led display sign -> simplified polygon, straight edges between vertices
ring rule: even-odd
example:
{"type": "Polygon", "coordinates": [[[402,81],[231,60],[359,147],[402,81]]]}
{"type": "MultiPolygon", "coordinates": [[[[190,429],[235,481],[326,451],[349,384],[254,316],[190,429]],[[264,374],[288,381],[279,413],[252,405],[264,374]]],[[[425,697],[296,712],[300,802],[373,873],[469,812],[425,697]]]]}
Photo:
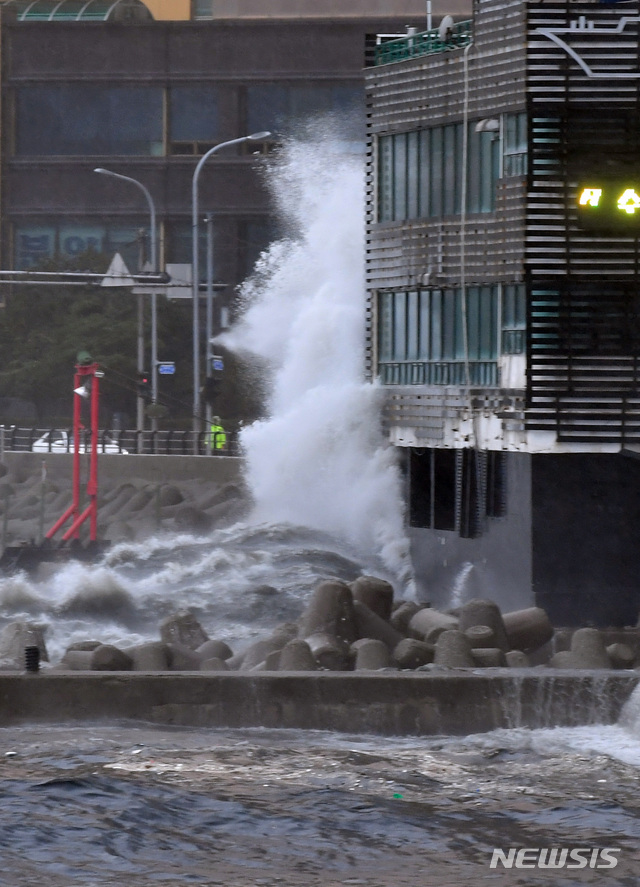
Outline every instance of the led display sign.
{"type": "Polygon", "coordinates": [[[620,232],[628,232],[632,235],[640,234],[640,176],[637,181],[629,181],[621,179],[613,181],[598,181],[596,177],[590,181],[579,184],[576,193],[576,204],[577,222],[580,227],[593,230],[620,232]]]}

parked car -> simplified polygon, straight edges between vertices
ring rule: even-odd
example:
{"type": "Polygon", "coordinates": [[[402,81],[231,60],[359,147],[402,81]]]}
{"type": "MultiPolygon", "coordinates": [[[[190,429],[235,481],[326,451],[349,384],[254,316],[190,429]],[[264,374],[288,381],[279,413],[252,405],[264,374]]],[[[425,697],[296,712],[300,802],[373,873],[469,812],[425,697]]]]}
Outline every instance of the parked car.
{"type": "MultiPolygon", "coordinates": [[[[74,444],[73,439],[65,430],[53,430],[46,433],[34,442],[31,448],[32,452],[38,452],[47,453],[74,452],[74,444]]],[[[119,454],[128,454],[127,450],[118,446],[113,440],[101,436],[98,441],[98,453],[119,454]]],[[[79,452],[82,453],[90,452],[91,448],[88,437],[85,445],[84,439],[80,444],[79,452]]]]}

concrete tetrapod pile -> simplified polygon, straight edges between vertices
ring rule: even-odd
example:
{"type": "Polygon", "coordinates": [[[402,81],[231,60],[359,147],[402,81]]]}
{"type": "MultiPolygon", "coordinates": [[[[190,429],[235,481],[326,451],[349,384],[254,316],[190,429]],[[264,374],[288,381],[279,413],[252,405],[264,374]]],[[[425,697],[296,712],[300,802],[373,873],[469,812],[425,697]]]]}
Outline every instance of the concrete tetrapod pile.
{"type": "MultiPolygon", "coordinates": [[[[253,642],[240,651],[235,651],[222,639],[211,639],[192,613],[183,610],[160,623],[158,641],[121,647],[90,640],[72,644],[54,669],[60,671],[326,671],[434,670],[464,668],[549,666],[553,668],[588,669],[633,668],[640,659],[638,632],[628,630],[621,641],[620,632],[584,628],[555,630],[543,608],[533,607],[503,614],[492,600],[474,599],[447,613],[413,601],[395,601],[391,583],[377,577],[361,576],[349,584],[332,578],[318,584],[298,622],[280,624],[269,636],[253,642]]],[[[24,668],[26,647],[38,646],[40,662],[49,661],[41,629],[29,623],[12,623],[0,632],[0,664],[6,668],[24,668]]]]}

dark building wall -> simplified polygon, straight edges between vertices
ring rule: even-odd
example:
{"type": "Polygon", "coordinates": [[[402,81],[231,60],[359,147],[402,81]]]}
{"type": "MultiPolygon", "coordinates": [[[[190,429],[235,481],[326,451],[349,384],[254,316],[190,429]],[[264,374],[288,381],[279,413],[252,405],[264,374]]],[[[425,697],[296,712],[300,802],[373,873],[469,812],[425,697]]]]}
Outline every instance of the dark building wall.
{"type": "MultiPolygon", "coordinates": [[[[189,235],[192,175],[199,156],[212,144],[264,129],[290,136],[294,128],[285,106],[271,107],[250,91],[261,88],[298,90],[297,112],[305,112],[305,91],[325,90],[324,105],[331,106],[335,96],[355,95],[359,104],[351,116],[364,139],[364,66],[366,35],[370,32],[396,32],[406,24],[391,16],[378,20],[321,21],[155,22],[140,24],[53,22],[4,23],[2,30],[2,267],[13,266],[12,238],[15,228],[78,219],[84,224],[128,224],[134,229],[149,222],[144,200],[136,189],[93,174],[96,165],[139,179],[151,191],[162,228],[167,261],[190,261],[185,245],[189,235]],[[144,150],[67,153],[53,150],[45,125],[40,133],[30,135],[29,150],[22,150],[16,123],[19,90],[58,85],[96,88],[128,87],[149,89],[160,120],[160,137],[155,131],[144,150]],[[210,88],[216,92],[215,135],[208,143],[200,136],[183,136],[187,146],[172,144],[171,91],[183,87],[210,88]],[[195,147],[188,155],[190,138],[195,147]],[[181,255],[175,253],[179,240],[181,255]]],[[[221,242],[233,249],[216,250],[216,278],[234,284],[247,273],[251,252],[267,244],[273,219],[269,196],[257,169],[260,161],[244,149],[226,149],[205,166],[200,177],[200,208],[223,217],[219,225],[221,242]],[[247,226],[252,226],[253,247],[247,243],[247,226]]]]}
{"type": "Polygon", "coordinates": [[[531,457],[526,454],[505,454],[506,476],[505,517],[486,520],[482,534],[472,539],[461,538],[455,531],[409,528],[412,560],[414,565],[419,598],[430,602],[437,607],[453,607],[474,597],[493,599],[506,611],[533,605],[531,530],[531,457]]]}
{"type": "Polygon", "coordinates": [[[558,456],[533,456],[531,492],[533,563],[533,585],[537,603],[547,609],[556,624],[636,625],[640,603],[640,460],[615,454],[607,455],[571,454],[558,456]]]}
{"type": "Polygon", "coordinates": [[[640,459],[616,454],[605,455],[585,454],[548,455],[506,454],[507,492],[505,517],[486,521],[481,535],[473,539],[462,538],[454,531],[408,528],[419,598],[441,608],[454,607],[474,597],[493,599],[505,610],[536,605],[545,608],[555,626],[595,625],[600,627],[636,625],[640,608],[640,459]]]}

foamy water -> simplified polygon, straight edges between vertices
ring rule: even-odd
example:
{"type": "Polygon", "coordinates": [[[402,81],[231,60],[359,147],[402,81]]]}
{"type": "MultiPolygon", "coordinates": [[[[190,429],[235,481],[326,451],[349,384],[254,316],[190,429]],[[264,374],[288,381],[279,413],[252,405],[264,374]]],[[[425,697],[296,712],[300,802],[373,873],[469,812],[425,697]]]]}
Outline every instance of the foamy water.
{"type": "Polygon", "coordinates": [[[365,312],[364,258],[364,172],[362,156],[351,154],[338,142],[325,135],[315,142],[294,143],[271,172],[271,189],[292,235],[263,254],[255,274],[242,289],[246,310],[239,325],[223,339],[228,347],[258,358],[271,379],[267,399],[268,417],[243,430],[242,441],[246,456],[246,475],[255,500],[254,519],[260,522],[290,523],[319,529],[348,540],[362,550],[375,551],[400,582],[402,593],[414,593],[396,451],[383,440],[380,416],[380,388],[364,382],[365,312]]]}
{"type": "Polygon", "coordinates": [[[277,524],[261,525],[238,524],[214,532],[208,538],[170,535],[153,537],[142,544],[119,544],[97,565],[70,563],[56,570],[52,575],[40,580],[22,573],[0,580],[0,605],[3,621],[34,621],[45,626],[45,640],[51,661],[58,660],[70,642],[91,639],[123,646],[158,639],[161,620],[182,608],[192,611],[210,637],[224,640],[236,649],[281,623],[298,619],[315,585],[332,575],[349,582],[364,572],[392,578],[375,554],[365,559],[352,545],[316,530],[277,524]]]}
{"type": "Polygon", "coordinates": [[[412,575],[395,450],[384,443],[380,427],[379,388],[364,382],[364,160],[337,140],[322,136],[322,140],[293,143],[269,169],[270,188],[288,236],[265,252],[240,294],[245,309],[240,324],[225,337],[225,345],[260,363],[265,392],[267,418],[242,431],[246,478],[255,506],[248,520],[214,532],[206,539],[173,535],[115,547],[99,565],[68,564],[40,582],[24,575],[0,579],[0,604],[3,622],[29,619],[44,623],[51,659],[56,659],[70,642],[89,639],[128,644],[158,638],[158,621],[179,609],[188,608],[199,618],[208,634],[235,644],[264,632],[279,621],[298,618],[316,582],[331,576],[351,580],[364,571],[392,580],[398,598],[413,595],[412,575]]]}

